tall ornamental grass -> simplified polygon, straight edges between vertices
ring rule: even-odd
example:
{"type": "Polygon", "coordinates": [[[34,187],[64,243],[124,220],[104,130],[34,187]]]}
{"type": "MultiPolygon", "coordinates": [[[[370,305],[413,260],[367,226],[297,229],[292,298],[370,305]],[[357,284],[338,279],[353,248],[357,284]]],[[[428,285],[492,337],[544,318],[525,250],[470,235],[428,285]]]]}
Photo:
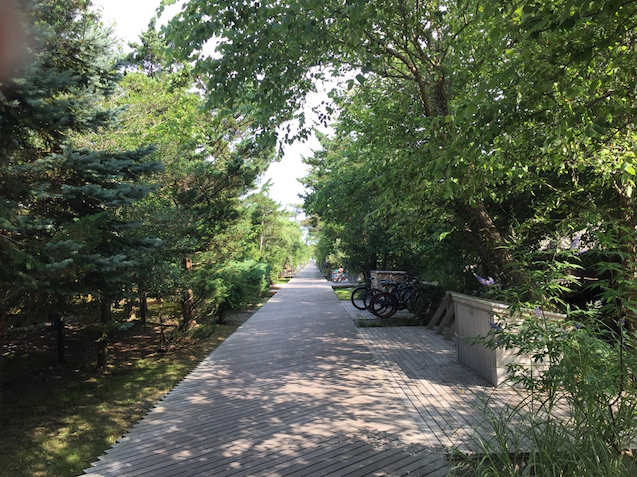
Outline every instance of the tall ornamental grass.
{"type": "Polygon", "coordinates": [[[522,399],[520,404],[496,411],[487,402],[481,411],[486,413],[488,426],[492,428],[492,438],[481,440],[481,451],[473,456],[462,458],[456,473],[468,466],[473,474],[481,476],[503,476],[616,477],[637,476],[637,468],[633,454],[637,446],[637,354],[633,320],[635,315],[634,276],[622,276],[621,260],[606,249],[602,252],[590,251],[596,258],[596,279],[591,287],[583,285],[580,271],[584,269],[581,249],[560,246],[560,241],[553,241],[553,249],[549,246],[519,259],[529,280],[522,286],[504,291],[490,283],[491,292],[513,304],[510,313],[524,316],[523,321],[504,317],[494,322],[488,335],[478,340],[490,348],[502,347],[530,356],[539,367],[510,365],[508,369],[509,383],[516,386],[522,399]],[[567,313],[567,321],[549,320],[544,311],[559,311],[567,313]],[[576,307],[576,297],[587,296],[592,300],[576,307]]]}

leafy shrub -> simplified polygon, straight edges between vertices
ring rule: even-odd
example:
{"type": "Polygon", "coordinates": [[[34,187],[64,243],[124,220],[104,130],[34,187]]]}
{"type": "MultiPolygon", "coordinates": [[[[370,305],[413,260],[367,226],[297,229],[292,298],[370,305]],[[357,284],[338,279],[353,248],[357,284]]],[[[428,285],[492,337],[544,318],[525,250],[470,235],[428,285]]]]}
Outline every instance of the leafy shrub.
{"type": "Polygon", "coordinates": [[[422,323],[426,323],[430,320],[442,301],[446,293],[443,287],[435,283],[421,283],[417,286],[420,292],[420,296],[417,301],[416,312],[418,322],[422,323]]]}
{"type": "Polygon", "coordinates": [[[526,258],[529,265],[526,271],[531,280],[517,288],[504,291],[509,301],[515,303],[510,313],[521,313],[523,320],[504,320],[492,324],[487,337],[474,339],[491,349],[504,348],[529,356],[534,363],[541,363],[540,370],[534,366],[509,365],[509,379],[525,393],[525,401],[520,405],[498,414],[492,413],[489,419],[495,438],[483,444],[483,457],[472,463],[477,475],[623,476],[635,475],[636,466],[632,453],[637,445],[637,359],[635,334],[631,331],[624,307],[634,310],[636,306],[628,293],[614,282],[599,280],[595,286],[603,292],[599,299],[580,309],[573,308],[562,299],[578,282],[571,272],[578,269],[577,249],[567,246],[562,248],[558,245],[552,249],[552,257],[547,259],[548,249],[529,253],[526,258]],[[566,322],[548,319],[544,310],[560,309],[568,314],[566,322]]]}
{"type": "Polygon", "coordinates": [[[202,267],[196,271],[197,275],[196,284],[197,289],[196,293],[199,297],[198,314],[202,317],[214,317],[219,323],[223,321],[227,312],[255,302],[269,289],[270,264],[250,260],[241,262],[229,262],[219,267],[212,266],[208,267],[202,267]]]}
{"type": "Polygon", "coordinates": [[[250,260],[242,262],[230,262],[221,268],[218,273],[219,278],[223,281],[225,288],[225,294],[217,310],[217,316],[221,321],[224,317],[226,312],[253,303],[259,299],[261,295],[269,290],[269,283],[270,265],[266,263],[250,260]]]}

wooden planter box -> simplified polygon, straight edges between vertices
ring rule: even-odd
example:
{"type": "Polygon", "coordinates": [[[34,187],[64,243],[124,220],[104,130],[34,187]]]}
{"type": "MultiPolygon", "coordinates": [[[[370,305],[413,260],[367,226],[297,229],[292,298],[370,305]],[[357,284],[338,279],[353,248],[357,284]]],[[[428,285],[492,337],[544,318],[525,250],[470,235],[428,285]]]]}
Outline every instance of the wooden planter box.
{"type": "MultiPolygon", "coordinates": [[[[501,384],[507,378],[507,365],[513,363],[529,367],[534,366],[534,372],[540,372],[548,366],[544,363],[533,363],[528,355],[518,355],[517,350],[497,348],[492,350],[480,344],[469,344],[463,339],[480,336],[486,336],[491,329],[491,323],[496,323],[521,321],[522,317],[518,315],[510,316],[509,305],[505,303],[481,299],[457,293],[450,293],[453,303],[456,323],[457,343],[457,356],[459,361],[494,386],[501,384]]],[[[544,315],[549,319],[562,320],[566,319],[566,315],[562,314],[545,312],[544,315]]]]}
{"type": "Polygon", "coordinates": [[[398,283],[402,283],[406,280],[407,272],[403,271],[394,271],[374,270],[370,270],[370,276],[372,280],[372,284],[374,288],[380,288],[380,280],[390,280],[394,281],[398,283]]]}

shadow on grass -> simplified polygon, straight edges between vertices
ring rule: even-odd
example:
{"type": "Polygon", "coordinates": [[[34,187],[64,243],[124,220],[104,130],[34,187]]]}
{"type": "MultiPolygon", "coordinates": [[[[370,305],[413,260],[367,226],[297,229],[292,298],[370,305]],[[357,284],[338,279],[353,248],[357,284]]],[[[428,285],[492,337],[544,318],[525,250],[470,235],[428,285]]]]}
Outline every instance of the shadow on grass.
{"type": "MultiPolygon", "coordinates": [[[[155,325],[151,324],[145,329],[138,325],[118,337],[111,353],[111,366],[108,374],[99,374],[93,370],[95,356],[94,331],[89,327],[76,330],[68,341],[70,359],[68,364],[56,364],[54,350],[20,350],[6,363],[2,423],[0,438],[0,477],[26,477],[71,476],[78,475],[120,437],[158,401],[234,330],[237,325],[217,325],[213,332],[199,333],[198,340],[191,340],[167,354],[157,353],[155,325]]],[[[46,342],[42,342],[39,347],[46,348],[46,342]]]]}

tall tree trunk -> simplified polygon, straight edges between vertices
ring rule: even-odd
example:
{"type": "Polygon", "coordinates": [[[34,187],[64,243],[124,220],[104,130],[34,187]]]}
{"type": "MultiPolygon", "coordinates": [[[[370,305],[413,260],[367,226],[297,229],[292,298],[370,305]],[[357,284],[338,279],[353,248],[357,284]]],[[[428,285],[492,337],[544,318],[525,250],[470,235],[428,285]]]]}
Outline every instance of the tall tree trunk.
{"type": "MultiPolygon", "coordinates": [[[[193,292],[190,288],[183,293],[181,302],[182,314],[182,322],[180,327],[183,331],[189,328],[193,318],[194,312],[194,297],[193,292]]],[[[189,272],[192,268],[192,258],[186,257],[183,262],[184,264],[184,268],[189,272]]]]}
{"type": "Polygon", "coordinates": [[[100,305],[101,319],[101,323],[108,323],[111,319],[111,304],[112,306],[111,299],[108,297],[104,296],[101,298],[100,305]]]}
{"type": "Polygon", "coordinates": [[[146,326],[147,314],[147,295],[143,292],[142,291],[139,295],[139,301],[140,319],[142,326],[146,326]]]}
{"type": "Polygon", "coordinates": [[[183,331],[189,328],[194,316],[194,296],[192,290],[189,289],[183,293],[181,305],[182,311],[182,323],[180,327],[183,331]]]}
{"type": "Polygon", "coordinates": [[[101,337],[97,341],[98,345],[97,364],[97,369],[102,372],[106,372],[108,365],[108,352],[109,338],[107,330],[103,330],[101,337]]]}
{"type": "Polygon", "coordinates": [[[474,205],[469,207],[470,212],[480,229],[480,234],[487,246],[487,250],[492,252],[495,263],[495,268],[500,272],[499,275],[503,280],[503,284],[509,286],[522,284],[528,281],[526,277],[513,265],[516,261],[508,248],[500,232],[496,226],[482,201],[477,201],[474,205]]]}
{"type": "Polygon", "coordinates": [[[378,269],[378,257],[376,253],[372,253],[369,262],[369,270],[374,270],[378,269]]]}
{"type": "Polygon", "coordinates": [[[102,372],[106,372],[108,364],[108,347],[110,340],[107,329],[107,325],[111,318],[111,301],[110,297],[102,296],[100,304],[102,329],[101,337],[97,341],[98,346],[97,353],[97,369],[102,372]]]}
{"type": "Polygon", "coordinates": [[[464,236],[471,245],[470,245],[476,252],[480,258],[480,262],[488,277],[492,277],[495,278],[500,276],[500,272],[496,266],[492,255],[485,245],[481,235],[468,227],[464,236]]]}
{"type": "Polygon", "coordinates": [[[58,363],[66,363],[66,356],[65,349],[66,351],[65,342],[65,320],[64,315],[58,313],[57,330],[57,353],[58,363]]]}
{"type": "Polygon", "coordinates": [[[50,312],[50,318],[56,330],[57,334],[57,362],[61,364],[66,363],[65,342],[65,323],[63,313],[62,315],[58,310],[50,312]]]}
{"type": "Polygon", "coordinates": [[[61,364],[66,363],[65,326],[65,319],[63,311],[66,303],[65,299],[62,295],[53,293],[48,296],[48,302],[50,307],[51,307],[48,313],[48,317],[56,331],[57,362],[61,364]]]}
{"type": "Polygon", "coordinates": [[[134,304],[134,302],[128,299],[127,299],[125,304],[124,307],[124,313],[128,318],[129,319],[135,319],[134,304]]]}
{"type": "MultiPolygon", "coordinates": [[[[493,255],[494,265],[486,268],[498,270],[499,274],[505,285],[522,284],[529,280],[517,269],[510,265],[515,263],[512,253],[505,247],[505,242],[482,201],[477,201],[474,205],[468,207],[470,214],[478,224],[480,229],[480,236],[486,243],[482,251],[491,251],[493,255]]],[[[426,116],[430,117],[436,115],[445,116],[449,113],[448,96],[443,65],[436,60],[435,73],[432,77],[427,79],[409,57],[401,55],[386,45],[386,51],[401,61],[409,68],[418,87],[420,95],[425,111],[426,116]],[[434,87],[428,88],[428,81],[434,87]]],[[[443,52],[432,50],[426,51],[422,49],[415,43],[416,48],[421,60],[426,64],[443,52]]],[[[489,264],[492,258],[480,257],[485,264],[489,264]]]]}

